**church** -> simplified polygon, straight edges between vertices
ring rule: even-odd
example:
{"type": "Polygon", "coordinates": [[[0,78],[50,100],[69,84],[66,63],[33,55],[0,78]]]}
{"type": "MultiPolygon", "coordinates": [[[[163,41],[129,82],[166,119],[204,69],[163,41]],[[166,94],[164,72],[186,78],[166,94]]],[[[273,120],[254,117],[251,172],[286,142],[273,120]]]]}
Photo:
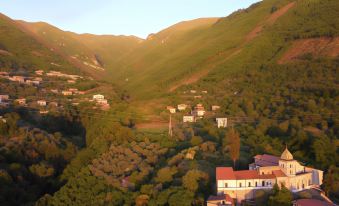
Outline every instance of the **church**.
{"type": "Polygon", "coordinates": [[[280,157],[265,154],[263,155],[258,155],[254,157],[255,162],[249,165],[249,170],[234,171],[232,167],[216,167],[216,179],[218,195],[227,195],[239,202],[243,200],[253,199],[256,191],[259,190],[269,190],[273,188],[274,184],[276,184],[281,187],[283,185],[291,191],[294,192],[298,192],[306,189],[317,188],[322,184],[323,178],[323,171],[304,166],[297,161],[293,159],[293,156],[287,148],[285,150],[280,157]]]}

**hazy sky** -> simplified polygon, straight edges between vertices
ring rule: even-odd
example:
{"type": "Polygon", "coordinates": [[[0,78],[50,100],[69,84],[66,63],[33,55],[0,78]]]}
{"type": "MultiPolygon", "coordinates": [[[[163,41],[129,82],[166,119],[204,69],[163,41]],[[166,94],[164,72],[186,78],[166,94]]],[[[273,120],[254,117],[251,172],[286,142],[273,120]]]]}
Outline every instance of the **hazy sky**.
{"type": "Polygon", "coordinates": [[[30,21],[44,21],[56,26],[64,30],[73,31],[78,33],[82,33],[126,35],[134,35],[145,38],[148,34],[157,32],[180,21],[193,19],[201,17],[219,17],[226,16],[232,12],[240,8],[245,8],[259,0],[163,0],[0,0],[0,12],[12,18],[30,21]]]}

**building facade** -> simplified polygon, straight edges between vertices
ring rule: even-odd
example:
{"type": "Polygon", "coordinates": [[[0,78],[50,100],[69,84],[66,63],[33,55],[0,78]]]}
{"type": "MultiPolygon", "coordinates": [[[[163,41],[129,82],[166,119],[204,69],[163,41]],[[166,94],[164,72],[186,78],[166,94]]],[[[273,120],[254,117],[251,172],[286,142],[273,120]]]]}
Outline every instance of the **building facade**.
{"type": "Polygon", "coordinates": [[[292,154],[286,148],[280,157],[269,155],[259,155],[255,156],[255,162],[249,165],[249,170],[235,171],[230,167],[220,167],[216,168],[216,172],[217,190],[218,194],[226,194],[240,202],[243,200],[253,199],[256,191],[259,190],[269,190],[273,188],[274,184],[276,184],[280,187],[284,185],[288,189],[293,192],[298,192],[307,189],[318,187],[322,184],[323,176],[323,171],[303,166],[297,161],[293,159],[292,154]]]}

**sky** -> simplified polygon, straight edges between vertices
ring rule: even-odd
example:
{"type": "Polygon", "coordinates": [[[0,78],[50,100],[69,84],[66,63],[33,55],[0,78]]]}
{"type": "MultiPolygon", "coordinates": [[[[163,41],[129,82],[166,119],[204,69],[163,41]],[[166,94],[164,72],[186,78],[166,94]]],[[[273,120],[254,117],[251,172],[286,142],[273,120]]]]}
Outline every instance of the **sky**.
{"type": "Polygon", "coordinates": [[[204,17],[223,17],[241,8],[246,8],[259,0],[162,0],[0,0],[0,12],[14,19],[18,19],[33,22],[42,21],[53,25],[63,30],[79,33],[105,34],[122,35],[134,35],[145,39],[150,33],[155,33],[174,24],[185,20],[189,20],[204,17]]]}

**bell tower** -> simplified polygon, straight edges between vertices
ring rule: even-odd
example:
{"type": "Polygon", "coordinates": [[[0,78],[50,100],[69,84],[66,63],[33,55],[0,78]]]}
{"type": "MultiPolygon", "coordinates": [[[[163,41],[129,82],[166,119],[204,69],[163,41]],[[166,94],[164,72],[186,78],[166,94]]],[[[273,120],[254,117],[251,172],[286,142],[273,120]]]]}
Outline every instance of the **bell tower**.
{"type": "Polygon", "coordinates": [[[296,162],[293,158],[293,156],[288,149],[287,146],[286,147],[280,158],[279,163],[279,165],[282,171],[288,176],[295,176],[296,174],[297,168],[297,160],[296,162]]]}

